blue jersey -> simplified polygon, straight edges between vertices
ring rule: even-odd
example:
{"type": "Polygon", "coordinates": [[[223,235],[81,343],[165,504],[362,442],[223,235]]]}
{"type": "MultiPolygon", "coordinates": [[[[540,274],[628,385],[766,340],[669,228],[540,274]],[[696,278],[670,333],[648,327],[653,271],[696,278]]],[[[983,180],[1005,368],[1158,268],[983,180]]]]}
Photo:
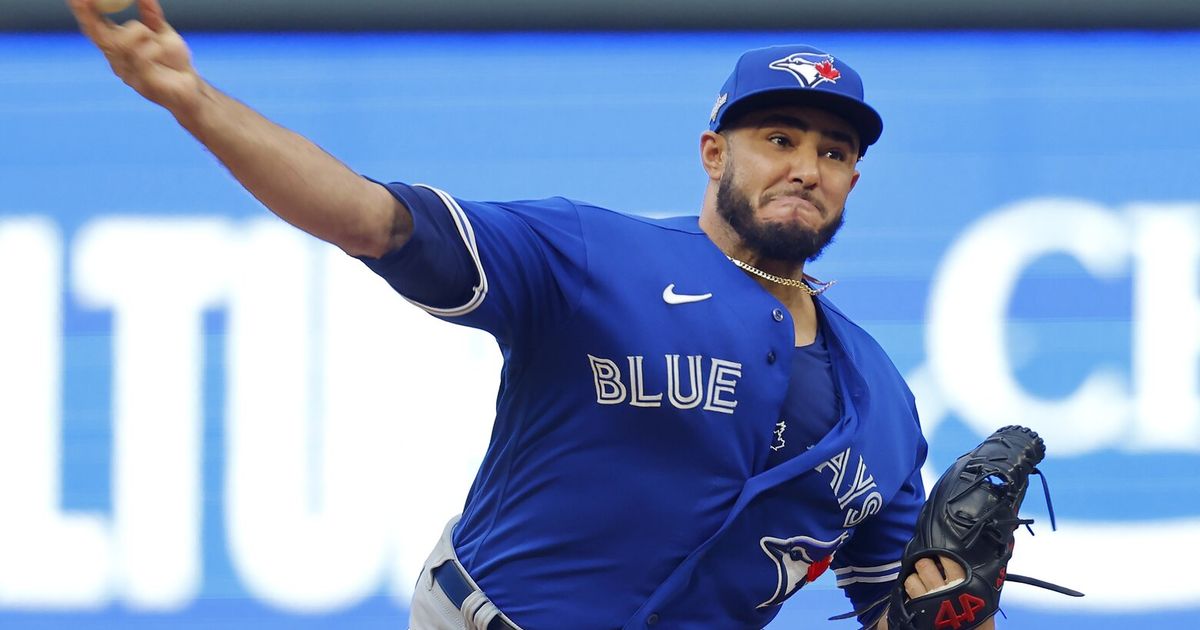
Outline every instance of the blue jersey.
{"type": "MultiPolygon", "coordinates": [[[[830,566],[857,610],[875,604],[890,590],[924,495],[918,474],[926,452],[911,393],[879,345],[824,298],[817,301],[841,409],[840,419],[811,447],[778,464],[770,461],[788,391],[794,348],[793,322],[784,306],[730,261],[699,228],[696,216],[652,221],[560,198],[529,202],[484,203],[460,201],[432,188],[391,184],[388,188],[414,212],[415,232],[408,245],[369,265],[409,299],[440,318],[489,331],[501,346],[504,363],[493,434],[453,539],[460,560],[491,601],[525,629],[582,628],[759,628],[771,621],[783,602],[830,566]]],[[[883,609],[876,605],[863,619],[876,617],[883,609]]]]}

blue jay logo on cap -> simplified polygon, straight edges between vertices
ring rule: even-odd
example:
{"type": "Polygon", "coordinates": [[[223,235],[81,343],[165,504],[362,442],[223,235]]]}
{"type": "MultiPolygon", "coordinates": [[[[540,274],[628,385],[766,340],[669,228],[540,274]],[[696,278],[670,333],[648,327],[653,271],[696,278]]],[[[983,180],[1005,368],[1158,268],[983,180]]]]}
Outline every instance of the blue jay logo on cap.
{"type": "Polygon", "coordinates": [[[834,67],[834,60],[831,55],[822,53],[795,53],[770,63],[769,68],[777,70],[786,71],[792,74],[800,83],[803,87],[812,88],[825,82],[836,83],[837,79],[841,76],[841,72],[834,67]]]}
{"type": "Polygon", "coordinates": [[[711,111],[710,118],[710,123],[716,121],[720,108],[728,102],[729,93],[722,93],[717,99],[711,111]]]}

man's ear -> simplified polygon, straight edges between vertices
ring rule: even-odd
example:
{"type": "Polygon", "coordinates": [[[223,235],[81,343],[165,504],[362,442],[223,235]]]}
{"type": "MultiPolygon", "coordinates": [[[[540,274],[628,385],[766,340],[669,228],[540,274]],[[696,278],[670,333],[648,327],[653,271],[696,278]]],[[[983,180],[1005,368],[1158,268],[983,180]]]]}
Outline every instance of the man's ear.
{"type": "Polygon", "coordinates": [[[700,156],[702,165],[711,180],[720,181],[728,162],[729,145],[727,136],[711,131],[704,131],[700,137],[700,156]]]}

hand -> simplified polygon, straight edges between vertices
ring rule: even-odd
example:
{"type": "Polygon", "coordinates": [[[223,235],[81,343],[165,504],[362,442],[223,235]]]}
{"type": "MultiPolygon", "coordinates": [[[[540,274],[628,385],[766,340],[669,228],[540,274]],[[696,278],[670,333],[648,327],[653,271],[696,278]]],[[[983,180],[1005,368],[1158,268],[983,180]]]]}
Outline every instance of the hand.
{"type": "Polygon", "coordinates": [[[966,579],[965,570],[953,560],[945,556],[937,556],[938,563],[928,558],[922,558],[915,563],[915,571],[906,578],[904,584],[906,592],[911,600],[918,597],[951,585],[966,579]]]}
{"type": "MultiPolygon", "coordinates": [[[[966,576],[963,567],[949,557],[943,556],[937,556],[937,562],[928,558],[919,559],[914,565],[915,571],[905,578],[904,584],[905,592],[911,600],[934,591],[950,587],[964,580],[966,576]]],[[[979,626],[979,630],[994,630],[994,619],[989,618],[986,622],[979,626]]],[[[888,622],[885,614],[876,626],[877,630],[888,630],[888,622]]]]}
{"type": "Polygon", "coordinates": [[[183,39],[166,21],[158,0],[137,0],[141,21],[133,20],[119,26],[103,15],[94,5],[94,0],[68,0],[69,5],[82,31],[104,54],[116,75],[145,98],[176,113],[203,96],[204,83],[192,66],[190,53],[183,39]]]}

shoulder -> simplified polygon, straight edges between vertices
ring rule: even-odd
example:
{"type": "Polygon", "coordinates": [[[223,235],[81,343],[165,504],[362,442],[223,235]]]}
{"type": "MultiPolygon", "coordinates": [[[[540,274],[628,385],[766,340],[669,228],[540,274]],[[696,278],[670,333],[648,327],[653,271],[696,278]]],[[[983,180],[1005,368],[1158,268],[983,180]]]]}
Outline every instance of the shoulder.
{"type": "Polygon", "coordinates": [[[703,235],[698,222],[698,216],[692,215],[673,216],[663,215],[640,215],[606,208],[585,202],[567,199],[561,200],[574,205],[578,210],[582,219],[591,223],[622,230],[703,235]]]}
{"type": "Polygon", "coordinates": [[[458,198],[436,188],[424,184],[404,185],[390,183],[389,187],[399,194],[422,195],[449,206],[461,208],[471,214],[488,209],[501,210],[535,223],[554,222],[567,220],[606,229],[631,231],[668,232],[698,235],[704,234],[695,215],[670,216],[646,216],[610,209],[591,203],[560,196],[547,198],[500,201],[475,201],[458,198]]]}

